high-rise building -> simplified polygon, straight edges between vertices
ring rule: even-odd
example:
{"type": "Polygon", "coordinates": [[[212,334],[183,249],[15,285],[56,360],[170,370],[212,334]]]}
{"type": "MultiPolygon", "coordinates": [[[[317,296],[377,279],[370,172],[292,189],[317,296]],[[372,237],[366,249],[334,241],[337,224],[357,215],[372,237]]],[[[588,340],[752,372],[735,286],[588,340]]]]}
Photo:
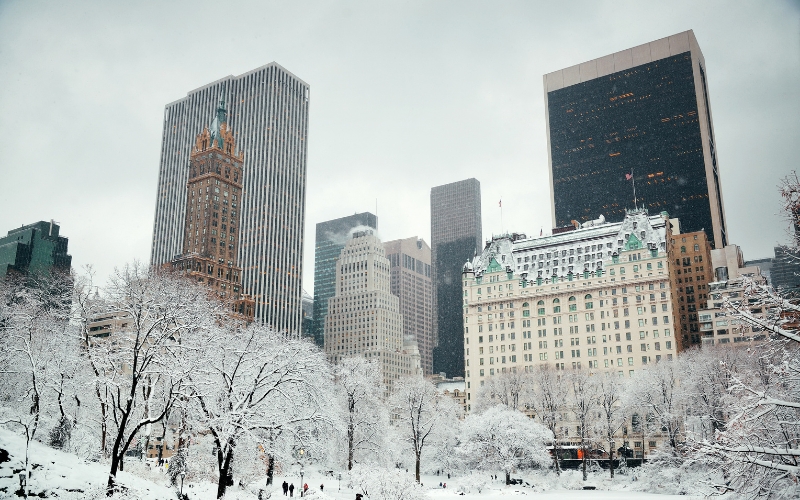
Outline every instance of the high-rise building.
{"type": "Polygon", "coordinates": [[[461,269],[464,262],[474,257],[482,248],[481,200],[479,181],[473,178],[431,188],[431,247],[434,302],[434,338],[433,371],[451,377],[464,376],[463,338],[461,306],[462,302],[461,269]]]}
{"type": "Polygon", "coordinates": [[[55,270],[69,272],[71,265],[71,256],[67,254],[68,238],[59,235],[60,226],[52,220],[49,222],[41,221],[9,231],[6,237],[0,238],[0,279],[13,272],[21,274],[43,274],[55,270]]]}
{"type": "Polygon", "coordinates": [[[431,250],[425,241],[416,237],[384,242],[384,247],[391,266],[391,292],[399,298],[399,305],[403,318],[404,335],[416,340],[420,352],[422,369],[425,375],[431,375],[433,367],[433,298],[431,272],[431,250]]]}
{"type": "Polygon", "coordinates": [[[413,338],[403,336],[403,316],[400,311],[400,299],[391,292],[390,274],[391,267],[383,245],[371,229],[354,233],[343,249],[336,263],[335,294],[329,300],[324,326],[324,350],[330,362],[336,364],[345,357],[360,356],[378,363],[381,371],[385,397],[389,394],[395,381],[404,376],[422,376],[419,351],[413,338]]]}
{"type": "Polygon", "coordinates": [[[322,346],[324,341],[324,326],[328,305],[328,299],[334,296],[336,279],[336,262],[340,257],[343,248],[355,230],[372,229],[377,229],[377,217],[369,212],[364,212],[316,224],[313,317],[312,334],[318,346],[322,346]]]}
{"type": "Polygon", "coordinates": [[[210,127],[197,134],[195,146],[190,155],[189,176],[186,189],[184,233],[182,254],[171,261],[170,265],[213,289],[221,298],[230,300],[234,312],[249,320],[253,318],[253,301],[242,292],[241,277],[242,270],[238,263],[239,237],[239,211],[243,203],[242,190],[242,176],[243,154],[237,151],[235,139],[227,124],[227,112],[224,100],[221,98],[210,127]]]}
{"type": "Polygon", "coordinates": [[[456,306],[464,313],[463,331],[465,346],[467,404],[469,408],[486,379],[499,374],[518,371],[531,371],[538,365],[548,365],[557,370],[584,369],[627,376],[662,359],[672,359],[682,348],[680,337],[676,336],[671,294],[667,245],[673,227],[666,214],[650,216],[642,209],[628,212],[622,222],[610,223],[601,219],[547,236],[536,238],[516,238],[506,235],[493,238],[480,255],[463,265],[464,303],[456,306]]]}
{"type": "Polygon", "coordinates": [[[242,171],[242,191],[247,194],[238,214],[239,239],[238,262],[242,269],[242,288],[255,302],[255,318],[277,329],[295,335],[300,335],[302,316],[302,269],[308,129],[309,86],[275,62],[238,76],[229,76],[192,91],[184,98],[166,105],[151,255],[151,265],[159,266],[180,255],[184,245],[184,219],[186,211],[186,187],[189,176],[187,166],[197,136],[207,124],[208,117],[214,115],[221,94],[228,104],[228,126],[244,156],[242,171]]]}
{"type": "Polygon", "coordinates": [[[687,232],[704,230],[716,249],[728,245],[728,240],[713,126],[705,60],[693,32],[687,31],[544,75],[544,88],[551,198],[554,227],[564,226],[574,220],[583,222],[602,214],[610,221],[622,221],[626,209],[637,205],[653,212],[667,211],[671,217],[680,219],[682,227],[687,232]]]}
{"type": "Polygon", "coordinates": [[[714,272],[711,254],[712,250],[706,234],[703,230],[689,233],[675,234],[669,239],[668,251],[670,262],[670,277],[672,290],[673,306],[676,317],[676,335],[680,335],[684,347],[701,345],[700,323],[698,316],[698,311],[706,308],[710,283],[714,282],[714,272]]]}

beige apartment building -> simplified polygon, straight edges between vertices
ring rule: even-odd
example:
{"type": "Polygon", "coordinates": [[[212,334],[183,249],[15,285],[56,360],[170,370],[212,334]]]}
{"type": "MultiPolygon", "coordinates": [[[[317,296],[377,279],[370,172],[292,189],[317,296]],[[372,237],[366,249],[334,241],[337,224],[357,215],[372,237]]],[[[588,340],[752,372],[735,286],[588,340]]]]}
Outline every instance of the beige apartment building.
{"type": "Polygon", "coordinates": [[[714,276],[711,256],[712,246],[704,230],[689,233],[674,235],[670,238],[668,250],[671,266],[671,283],[673,294],[673,309],[676,314],[677,321],[675,329],[685,347],[699,346],[701,342],[698,311],[705,308],[708,300],[709,284],[714,281],[714,276]]]}
{"type": "Polygon", "coordinates": [[[390,262],[391,292],[399,298],[399,305],[403,318],[403,331],[406,338],[410,337],[416,340],[420,352],[422,369],[425,375],[431,375],[433,367],[433,294],[431,272],[431,249],[425,241],[416,237],[394,240],[383,244],[390,262]]]}
{"type": "Polygon", "coordinates": [[[354,233],[352,238],[346,243],[336,264],[335,295],[328,300],[328,309],[324,325],[324,348],[329,361],[334,364],[349,356],[360,356],[379,363],[384,387],[384,396],[388,396],[395,381],[404,376],[421,376],[420,357],[416,342],[413,338],[404,338],[403,317],[400,311],[399,298],[391,293],[390,274],[391,266],[382,243],[371,230],[354,233]]]}
{"type": "Polygon", "coordinates": [[[464,341],[467,408],[487,378],[497,374],[519,370],[532,371],[538,364],[551,364],[556,370],[583,369],[613,372],[625,377],[662,359],[673,359],[682,346],[674,331],[675,320],[671,293],[667,241],[678,221],[669,219],[666,213],[650,217],[645,210],[628,211],[623,222],[609,223],[601,219],[556,230],[552,236],[528,239],[520,235],[494,237],[479,257],[463,266],[463,291],[464,341]]]}

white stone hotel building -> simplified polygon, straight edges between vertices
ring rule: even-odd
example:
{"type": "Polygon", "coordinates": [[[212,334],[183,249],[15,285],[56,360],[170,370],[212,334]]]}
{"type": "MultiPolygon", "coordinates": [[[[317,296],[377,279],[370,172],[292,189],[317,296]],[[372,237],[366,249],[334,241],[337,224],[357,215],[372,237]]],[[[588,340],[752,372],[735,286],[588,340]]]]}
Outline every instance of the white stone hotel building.
{"type": "Polygon", "coordinates": [[[609,223],[602,219],[554,230],[552,235],[536,238],[516,234],[493,237],[479,256],[465,264],[463,272],[463,298],[465,374],[468,407],[487,378],[497,374],[519,370],[532,371],[537,364],[549,364],[557,370],[584,369],[612,372],[624,377],[662,359],[672,359],[681,348],[675,333],[669,274],[668,244],[671,234],[678,232],[678,219],[669,219],[666,213],[650,217],[645,210],[627,211],[623,222],[609,223]]]}

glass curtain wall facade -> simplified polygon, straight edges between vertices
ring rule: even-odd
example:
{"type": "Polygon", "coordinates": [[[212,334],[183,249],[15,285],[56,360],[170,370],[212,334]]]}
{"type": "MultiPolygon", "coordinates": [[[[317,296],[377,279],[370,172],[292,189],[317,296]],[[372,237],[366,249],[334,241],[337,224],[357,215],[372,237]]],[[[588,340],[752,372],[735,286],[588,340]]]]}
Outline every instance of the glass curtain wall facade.
{"type": "Polygon", "coordinates": [[[377,229],[377,217],[369,212],[365,212],[316,224],[316,227],[313,312],[313,321],[311,334],[317,344],[322,347],[324,343],[324,326],[328,308],[328,300],[335,295],[336,281],[336,262],[340,257],[342,251],[354,230],[361,228],[377,229]]]}
{"type": "Polygon", "coordinates": [[[652,213],[668,212],[670,217],[679,219],[684,232],[704,230],[717,247],[725,246],[727,239],[703,58],[692,32],[674,36],[561,71],[562,87],[558,88],[556,73],[545,76],[554,227],[566,226],[572,221],[585,222],[602,214],[610,221],[621,221],[627,208],[644,207],[652,213]]]}
{"type": "Polygon", "coordinates": [[[228,123],[244,156],[243,190],[246,194],[239,218],[240,233],[238,261],[242,269],[243,291],[255,300],[255,318],[290,335],[300,335],[302,318],[302,258],[305,210],[309,97],[310,86],[274,62],[236,77],[229,76],[188,93],[187,97],[166,105],[165,109],[160,166],[151,255],[151,265],[160,266],[180,254],[183,246],[183,228],[186,206],[186,187],[189,171],[187,165],[195,138],[213,115],[221,95],[229,103],[228,123]]]}
{"type": "Polygon", "coordinates": [[[482,248],[482,233],[480,183],[477,179],[473,178],[431,188],[431,247],[434,297],[434,336],[433,373],[445,373],[450,378],[464,376],[464,343],[462,305],[461,273],[464,262],[472,259],[482,248]]]}

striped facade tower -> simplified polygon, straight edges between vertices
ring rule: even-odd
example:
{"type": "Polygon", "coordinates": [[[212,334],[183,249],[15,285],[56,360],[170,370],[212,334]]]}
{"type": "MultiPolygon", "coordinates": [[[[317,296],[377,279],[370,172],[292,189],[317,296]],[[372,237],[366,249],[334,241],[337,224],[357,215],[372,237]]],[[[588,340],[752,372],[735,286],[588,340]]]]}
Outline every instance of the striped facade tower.
{"type": "Polygon", "coordinates": [[[166,105],[151,255],[151,265],[160,266],[182,253],[190,155],[198,134],[202,132],[210,116],[214,115],[220,96],[228,103],[228,124],[244,157],[242,203],[239,218],[240,227],[238,261],[242,269],[242,284],[245,293],[255,300],[255,318],[290,335],[300,335],[302,320],[302,264],[305,206],[309,96],[309,86],[276,63],[271,63],[239,76],[229,76],[188,93],[186,97],[166,105]]]}

